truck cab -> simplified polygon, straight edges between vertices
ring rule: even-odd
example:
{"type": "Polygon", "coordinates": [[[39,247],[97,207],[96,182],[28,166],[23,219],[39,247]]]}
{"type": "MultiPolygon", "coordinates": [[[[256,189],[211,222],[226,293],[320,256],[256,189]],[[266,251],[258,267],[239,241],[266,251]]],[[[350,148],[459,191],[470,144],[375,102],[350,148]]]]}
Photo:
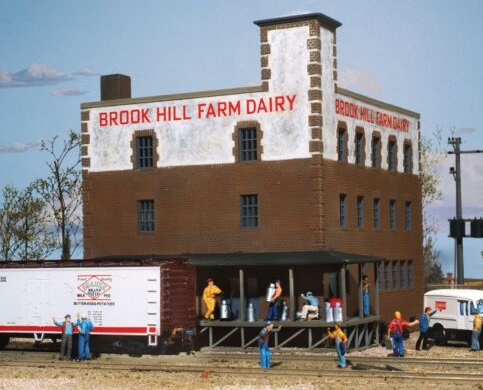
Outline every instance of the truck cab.
{"type": "Polygon", "coordinates": [[[461,289],[441,289],[426,292],[424,298],[424,307],[429,306],[437,311],[434,315],[430,317],[430,324],[429,333],[437,345],[445,345],[448,340],[461,341],[470,342],[474,319],[474,314],[478,311],[483,314],[483,290],[461,289]]]}

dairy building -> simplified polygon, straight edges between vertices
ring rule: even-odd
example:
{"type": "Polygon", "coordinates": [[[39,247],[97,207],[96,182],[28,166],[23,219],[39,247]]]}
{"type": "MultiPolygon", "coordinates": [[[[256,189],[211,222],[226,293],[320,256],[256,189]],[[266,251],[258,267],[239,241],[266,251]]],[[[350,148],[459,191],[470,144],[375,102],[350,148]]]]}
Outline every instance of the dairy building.
{"type": "MultiPolygon", "coordinates": [[[[257,86],[145,97],[131,97],[130,77],[120,74],[101,76],[101,101],[81,104],[84,214],[84,257],[89,259],[149,256],[177,256],[192,259],[197,265],[212,264],[213,268],[204,268],[200,275],[216,273],[216,259],[229,261],[241,255],[232,265],[237,268],[259,261],[272,276],[281,260],[299,267],[295,282],[281,271],[280,277],[295,290],[290,297],[290,303],[297,305],[296,297],[309,286],[323,297],[344,295],[348,302],[345,315],[357,315],[361,275],[367,273],[371,281],[371,309],[388,319],[394,310],[401,310],[404,316],[419,313],[422,307],[423,279],[421,193],[419,175],[419,114],[409,110],[338,87],[336,31],[342,23],[319,13],[255,21],[260,30],[261,81],[257,86]],[[323,262],[333,255],[339,260],[337,268],[323,262]],[[303,266],[309,257],[313,261],[309,272],[303,266]]],[[[266,286],[261,273],[256,271],[251,282],[261,292],[266,286]]]]}

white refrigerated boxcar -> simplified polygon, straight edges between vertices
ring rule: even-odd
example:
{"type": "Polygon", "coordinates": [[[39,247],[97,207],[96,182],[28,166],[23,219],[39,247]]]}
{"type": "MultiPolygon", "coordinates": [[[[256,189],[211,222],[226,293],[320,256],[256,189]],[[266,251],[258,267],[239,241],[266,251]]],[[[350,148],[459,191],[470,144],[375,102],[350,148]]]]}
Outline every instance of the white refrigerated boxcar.
{"type": "Polygon", "coordinates": [[[86,313],[94,324],[93,337],[98,340],[121,345],[129,340],[136,340],[137,345],[142,344],[149,348],[159,347],[165,342],[164,338],[172,336],[178,330],[189,330],[192,335],[195,327],[195,269],[182,260],[104,261],[85,261],[46,261],[42,263],[9,263],[0,265],[0,347],[6,346],[11,337],[33,337],[36,342],[40,342],[45,338],[60,338],[61,328],[53,324],[52,317],[61,323],[67,313],[75,320],[78,313],[86,313]]]}

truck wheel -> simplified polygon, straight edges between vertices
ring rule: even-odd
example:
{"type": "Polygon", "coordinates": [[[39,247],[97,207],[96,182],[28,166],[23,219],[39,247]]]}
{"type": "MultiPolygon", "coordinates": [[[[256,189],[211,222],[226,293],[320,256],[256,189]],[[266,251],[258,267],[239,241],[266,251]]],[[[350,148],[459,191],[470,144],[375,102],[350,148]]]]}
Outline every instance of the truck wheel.
{"type": "Polygon", "coordinates": [[[5,348],[8,344],[10,340],[10,337],[6,336],[0,336],[0,349],[1,349],[5,348]]]}
{"type": "Polygon", "coordinates": [[[437,326],[433,328],[433,337],[436,345],[439,346],[445,346],[447,342],[447,336],[444,327],[440,326],[437,326]]]}

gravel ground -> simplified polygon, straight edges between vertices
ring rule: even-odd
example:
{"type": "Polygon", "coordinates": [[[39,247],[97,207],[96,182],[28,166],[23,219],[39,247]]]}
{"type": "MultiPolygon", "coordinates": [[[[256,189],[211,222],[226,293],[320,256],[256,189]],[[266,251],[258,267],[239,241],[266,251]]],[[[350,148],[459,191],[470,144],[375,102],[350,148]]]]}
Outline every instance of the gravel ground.
{"type": "MultiPolygon", "coordinates": [[[[249,377],[241,375],[225,375],[211,374],[208,366],[205,374],[176,373],[127,371],[123,372],[91,369],[78,370],[67,367],[15,368],[1,366],[0,371],[0,389],[28,390],[35,389],[46,389],[53,390],[71,388],[115,390],[134,389],[183,389],[190,390],[199,389],[222,390],[298,390],[333,389],[337,390],[358,389],[407,389],[413,387],[442,390],[455,388],[462,389],[483,390],[483,384],[458,384],[447,382],[434,382],[426,380],[416,381],[412,380],[374,379],[370,380],[339,378],[319,378],[301,379],[286,377],[249,377]]],[[[414,345],[418,335],[416,331],[406,343],[407,356],[418,357],[462,358],[481,359],[483,373],[483,351],[475,353],[469,351],[465,344],[455,344],[445,347],[434,347],[429,351],[414,351],[414,345]]],[[[136,365],[141,363],[152,364],[162,358],[150,356],[134,358],[123,355],[104,355],[99,358],[104,360],[126,362],[133,358],[136,365]]],[[[381,346],[363,351],[350,353],[347,357],[354,356],[386,356],[391,352],[381,346]]],[[[178,363],[200,364],[199,360],[193,363],[194,356],[179,355],[171,358],[178,363]]],[[[258,365],[256,361],[245,361],[243,365],[249,367],[258,365]]],[[[277,351],[273,351],[273,361],[277,361],[277,351]]],[[[53,352],[52,359],[57,358],[53,352]]],[[[93,365],[96,361],[88,363],[93,365]]]]}

